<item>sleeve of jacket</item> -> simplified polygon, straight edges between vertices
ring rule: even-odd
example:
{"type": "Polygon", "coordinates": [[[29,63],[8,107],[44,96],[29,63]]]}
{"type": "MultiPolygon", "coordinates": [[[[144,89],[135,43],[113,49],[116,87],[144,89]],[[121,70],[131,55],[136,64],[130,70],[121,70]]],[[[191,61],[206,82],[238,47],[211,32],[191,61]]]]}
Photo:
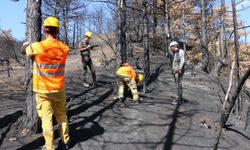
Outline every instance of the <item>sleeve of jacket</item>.
{"type": "Polygon", "coordinates": [[[179,54],[180,60],[179,67],[177,68],[182,69],[183,66],[185,62],[185,54],[184,50],[180,49],[179,54]]]}
{"type": "Polygon", "coordinates": [[[37,42],[30,44],[26,49],[26,55],[29,57],[31,57],[37,54],[38,52],[38,48],[39,42],[37,42]]]}

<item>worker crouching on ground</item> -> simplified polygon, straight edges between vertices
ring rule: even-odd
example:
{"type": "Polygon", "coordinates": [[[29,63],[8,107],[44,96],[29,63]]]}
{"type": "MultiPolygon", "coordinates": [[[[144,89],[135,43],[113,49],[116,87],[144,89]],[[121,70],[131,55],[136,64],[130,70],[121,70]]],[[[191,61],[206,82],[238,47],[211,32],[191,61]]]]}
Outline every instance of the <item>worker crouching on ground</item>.
{"type": "Polygon", "coordinates": [[[85,35],[84,39],[81,42],[80,40],[79,47],[79,51],[81,55],[82,59],[83,71],[84,71],[83,75],[84,79],[84,83],[82,84],[86,87],[89,87],[90,86],[87,81],[86,79],[87,75],[87,67],[89,67],[93,81],[93,86],[96,86],[96,77],[95,70],[92,60],[90,56],[90,50],[94,48],[90,45],[90,42],[89,44],[91,37],[92,39],[92,33],[90,32],[86,32],[85,35]]]}
{"type": "Polygon", "coordinates": [[[31,44],[27,43],[28,42],[24,43],[21,52],[34,59],[33,68],[33,90],[36,94],[37,111],[38,115],[41,119],[42,123],[43,135],[45,139],[45,146],[47,150],[55,150],[53,128],[53,124],[52,120],[54,114],[59,125],[59,129],[63,144],[60,149],[69,149],[69,139],[70,141],[68,123],[66,105],[66,94],[64,84],[65,77],[64,74],[66,58],[68,57],[69,47],[58,40],[56,38],[59,33],[60,26],[57,18],[53,17],[48,17],[44,20],[43,27],[43,31],[46,37],[46,39],[40,42],[35,42],[31,44]]]}
{"type": "Polygon", "coordinates": [[[185,101],[184,100],[182,96],[183,89],[182,86],[182,78],[184,74],[185,68],[185,54],[184,50],[180,48],[178,43],[176,41],[172,41],[170,44],[169,48],[173,53],[172,66],[172,70],[174,77],[175,83],[177,84],[178,90],[177,95],[178,93],[178,99],[173,101],[173,104],[181,104],[185,101]]]}
{"type": "Polygon", "coordinates": [[[115,72],[118,84],[118,98],[125,106],[124,90],[126,85],[127,86],[128,86],[131,91],[131,92],[133,96],[133,101],[141,103],[141,98],[140,100],[137,88],[137,84],[143,84],[141,83],[145,80],[144,79],[143,75],[139,74],[137,75],[133,67],[127,63],[124,63],[115,72]]]}

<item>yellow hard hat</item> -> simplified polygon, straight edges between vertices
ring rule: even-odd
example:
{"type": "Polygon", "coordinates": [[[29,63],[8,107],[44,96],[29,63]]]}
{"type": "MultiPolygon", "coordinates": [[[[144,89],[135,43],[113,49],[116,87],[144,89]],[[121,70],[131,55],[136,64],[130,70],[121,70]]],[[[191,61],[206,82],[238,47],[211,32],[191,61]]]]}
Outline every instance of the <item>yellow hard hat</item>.
{"type": "Polygon", "coordinates": [[[92,33],[90,32],[86,32],[85,35],[86,36],[90,38],[92,37],[92,33]]]}
{"type": "Polygon", "coordinates": [[[144,76],[142,74],[138,74],[137,76],[138,84],[142,84],[144,81],[144,76]]]}
{"type": "Polygon", "coordinates": [[[54,17],[50,16],[51,17],[48,17],[44,20],[43,27],[56,27],[60,28],[60,25],[58,19],[54,17]]]}

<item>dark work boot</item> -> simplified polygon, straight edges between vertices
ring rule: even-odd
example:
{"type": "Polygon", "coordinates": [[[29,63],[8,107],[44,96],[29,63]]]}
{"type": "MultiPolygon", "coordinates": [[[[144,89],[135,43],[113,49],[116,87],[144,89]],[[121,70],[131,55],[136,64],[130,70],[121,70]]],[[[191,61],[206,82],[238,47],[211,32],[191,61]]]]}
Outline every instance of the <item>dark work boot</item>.
{"type": "Polygon", "coordinates": [[[59,143],[59,148],[58,146],[57,150],[70,150],[68,149],[72,148],[71,142],[70,141],[66,144],[61,141],[63,140],[60,140],[59,143]]]}
{"type": "Polygon", "coordinates": [[[96,81],[96,77],[95,73],[92,74],[93,84],[91,85],[95,86],[98,86],[96,81]]]}
{"type": "Polygon", "coordinates": [[[121,102],[120,106],[122,107],[126,107],[127,106],[125,102],[125,98],[119,98],[120,104],[121,102]]]}

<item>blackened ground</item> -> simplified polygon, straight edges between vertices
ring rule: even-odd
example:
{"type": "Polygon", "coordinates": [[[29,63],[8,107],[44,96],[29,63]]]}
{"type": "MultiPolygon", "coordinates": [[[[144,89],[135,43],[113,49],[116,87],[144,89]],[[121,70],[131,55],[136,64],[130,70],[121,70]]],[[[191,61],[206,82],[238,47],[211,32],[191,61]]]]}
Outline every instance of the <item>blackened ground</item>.
{"type": "MultiPolygon", "coordinates": [[[[72,145],[72,150],[161,150],[186,150],[211,150],[216,142],[216,138],[219,132],[219,124],[218,122],[219,114],[225,94],[222,88],[226,89],[228,83],[223,79],[216,79],[207,74],[198,71],[188,67],[183,80],[185,104],[179,105],[171,105],[172,100],[176,99],[176,86],[174,82],[169,64],[169,60],[161,56],[155,55],[151,57],[151,76],[146,94],[142,94],[143,99],[143,103],[133,103],[130,97],[126,99],[127,107],[122,107],[120,102],[114,101],[113,97],[116,90],[116,83],[114,75],[115,65],[112,63],[104,67],[100,65],[96,68],[98,85],[97,87],[86,88],[82,85],[83,81],[80,57],[78,54],[71,54],[68,59],[66,72],[67,78],[66,82],[71,141],[72,145]]],[[[0,128],[1,134],[0,145],[0,149],[7,150],[12,150],[17,149],[28,150],[41,149],[44,143],[44,141],[41,134],[33,135],[22,137],[18,137],[16,141],[9,142],[8,138],[11,132],[10,125],[16,121],[21,114],[19,105],[24,105],[25,96],[22,90],[11,95],[14,86],[9,86],[5,90],[1,83],[1,98],[0,113],[13,112],[8,115],[2,115],[0,128]],[[10,101],[12,101],[19,107],[10,107],[10,101]],[[11,108],[7,111],[5,107],[11,108]]],[[[244,130],[245,123],[244,114],[241,120],[237,120],[235,116],[231,117],[229,122],[232,126],[226,131],[223,130],[219,145],[219,149],[234,150],[247,150],[250,146],[250,141],[249,133],[244,130]]],[[[60,145],[58,131],[55,135],[56,140],[56,144],[60,145]]],[[[1,80],[11,81],[10,79],[2,78],[5,75],[1,75],[1,80]]],[[[130,57],[132,64],[136,61],[130,57]]],[[[249,105],[245,103],[244,112],[247,107],[249,105]]],[[[89,76],[89,82],[91,83],[91,77],[89,76]]],[[[139,65],[143,64],[140,59],[139,65]]]]}

